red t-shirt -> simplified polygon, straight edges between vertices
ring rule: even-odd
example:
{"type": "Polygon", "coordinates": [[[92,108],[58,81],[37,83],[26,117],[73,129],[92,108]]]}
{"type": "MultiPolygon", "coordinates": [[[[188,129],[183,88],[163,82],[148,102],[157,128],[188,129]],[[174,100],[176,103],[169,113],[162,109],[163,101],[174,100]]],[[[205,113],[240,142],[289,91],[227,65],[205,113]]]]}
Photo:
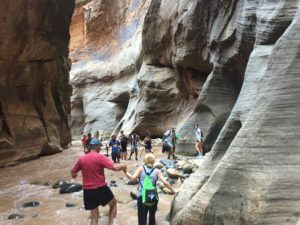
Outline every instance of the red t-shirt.
{"type": "Polygon", "coordinates": [[[113,167],[113,162],[105,156],[94,151],[91,151],[91,152],[85,155],[81,156],[77,162],[72,169],[72,171],[76,173],[80,171],[81,170],[82,171],[83,183],[83,189],[95,189],[104,186],[108,185],[105,181],[104,167],[111,170],[113,167]]]}

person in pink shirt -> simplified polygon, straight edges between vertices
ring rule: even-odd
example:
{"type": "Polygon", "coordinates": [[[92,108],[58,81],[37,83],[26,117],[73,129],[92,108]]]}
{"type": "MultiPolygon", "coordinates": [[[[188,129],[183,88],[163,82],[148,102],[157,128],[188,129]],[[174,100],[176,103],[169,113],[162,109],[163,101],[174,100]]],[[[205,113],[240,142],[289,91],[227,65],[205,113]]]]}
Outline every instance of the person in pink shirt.
{"type": "Polygon", "coordinates": [[[114,164],[112,161],[102,154],[99,154],[101,147],[100,148],[101,142],[97,139],[92,139],[90,143],[90,151],[88,154],[81,156],[77,162],[73,167],[71,171],[72,178],[77,178],[77,174],[80,170],[82,172],[83,188],[83,195],[84,205],[86,210],[91,210],[91,221],[90,225],[94,225],[98,224],[99,212],[98,205],[106,206],[108,204],[110,208],[108,225],[112,225],[116,216],[117,210],[117,203],[112,192],[108,186],[105,180],[104,168],[115,171],[121,171],[126,169],[126,165],[122,164],[114,164]]]}

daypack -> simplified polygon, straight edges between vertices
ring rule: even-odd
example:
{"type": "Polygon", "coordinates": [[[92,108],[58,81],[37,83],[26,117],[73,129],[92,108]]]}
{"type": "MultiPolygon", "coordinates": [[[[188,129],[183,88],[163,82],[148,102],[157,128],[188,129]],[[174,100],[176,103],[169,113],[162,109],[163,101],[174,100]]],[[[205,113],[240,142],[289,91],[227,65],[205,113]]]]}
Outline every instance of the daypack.
{"type": "Polygon", "coordinates": [[[146,174],[143,183],[143,185],[140,183],[142,190],[142,203],[146,205],[147,206],[153,206],[157,201],[158,203],[158,196],[156,188],[153,184],[151,180],[150,175],[155,169],[154,167],[150,172],[147,173],[145,167],[146,166],[143,166],[145,173],[146,174]]]}

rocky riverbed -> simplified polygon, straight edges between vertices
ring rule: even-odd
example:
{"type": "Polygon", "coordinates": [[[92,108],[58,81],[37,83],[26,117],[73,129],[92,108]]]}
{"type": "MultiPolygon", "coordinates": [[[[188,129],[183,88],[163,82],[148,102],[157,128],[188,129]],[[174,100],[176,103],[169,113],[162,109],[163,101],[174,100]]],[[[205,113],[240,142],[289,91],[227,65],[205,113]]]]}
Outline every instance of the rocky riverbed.
{"type": "MultiPolygon", "coordinates": [[[[81,145],[76,141],[71,148],[58,154],[44,157],[12,167],[0,169],[0,224],[10,225],[17,224],[62,224],[71,225],[88,224],[90,215],[89,212],[84,210],[82,199],[82,191],[80,191],[81,177],[81,173],[77,178],[72,180],[70,176],[70,169],[79,156],[83,154],[81,145]],[[59,187],[64,182],[56,183],[60,180],[69,183],[76,184],[72,187],[75,192],[61,194],[66,191],[59,187]]],[[[128,225],[137,224],[136,202],[134,199],[137,192],[137,184],[129,185],[128,180],[122,172],[113,172],[106,169],[106,178],[118,202],[118,209],[117,220],[120,225],[128,225]]],[[[175,161],[166,160],[166,155],[161,153],[160,146],[153,149],[157,159],[157,165],[175,188],[175,190],[180,190],[180,186],[189,175],[191,173],[195,171],[203,159],[197,159],[180,157],[175,161]]],[[[159,181],[158,186],[159,195],[160,199],[156,216],[158,225],[169,224],[167,218],[174,195],[169,195],[165,187],[159,181]]],[[[127,163],[129,172],[133,172],[140,165],[142,165],[142,160],[145,153],[141,148],[140,151],[141,155],[138,160],[124,161],[120,163],[127,163]]],[[[100,224],[105,224],[107,220],[108,207],[100,208],[100,224]]]]}

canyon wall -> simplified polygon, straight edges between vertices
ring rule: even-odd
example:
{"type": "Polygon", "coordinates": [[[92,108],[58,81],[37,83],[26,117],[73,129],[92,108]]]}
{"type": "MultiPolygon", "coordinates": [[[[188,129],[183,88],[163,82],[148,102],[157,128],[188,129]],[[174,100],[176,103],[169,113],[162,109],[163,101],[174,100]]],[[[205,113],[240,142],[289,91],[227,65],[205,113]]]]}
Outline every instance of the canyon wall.
{"type": "Polygon", "coordinates": [[[69,28],[74,7],[74,1],[51,0],[40,1],[2,0],[0,6],[0,23],[1,27],[0,34],[0,146],[0,167],[36,157],[42,155],[55,153],[60,151],[70,143],[71,139],[69,126],[70,104],[70,96],[73,88],[69,85],[69,72],[71,64],[68,58],[69,28]]]}
{"type": "Polygon", "coordinates": [[[173,125],[176,125],[181,136],[187,136],[187,142],[178,144],[178,151],[193,154],[192,125],[196,121],[204,131],[206,149],[211,151],[199,169],[183,185],[173,202],[170,214],[171,224],[176,225],[207,224],[229,225],[278,224],[293,225],[298,223],[300,202],[299,150],[300,144],[300,84],[299,80],[300,40],[300,0],[266,0],[260,1],[244,0],[213,0],[209,1],[199,0],[136,0],[112,1],[89,0],[77,2],[72,27],[71,57],[74,63],[70,78],[74,89],[72,97],[72,131],[75,136],[85,132],[100,130],[105,133],[117,132],[122,128],[127,134],[134,130],[142,134],[147,131],[155,136],[159,136],[173,125]]]}

